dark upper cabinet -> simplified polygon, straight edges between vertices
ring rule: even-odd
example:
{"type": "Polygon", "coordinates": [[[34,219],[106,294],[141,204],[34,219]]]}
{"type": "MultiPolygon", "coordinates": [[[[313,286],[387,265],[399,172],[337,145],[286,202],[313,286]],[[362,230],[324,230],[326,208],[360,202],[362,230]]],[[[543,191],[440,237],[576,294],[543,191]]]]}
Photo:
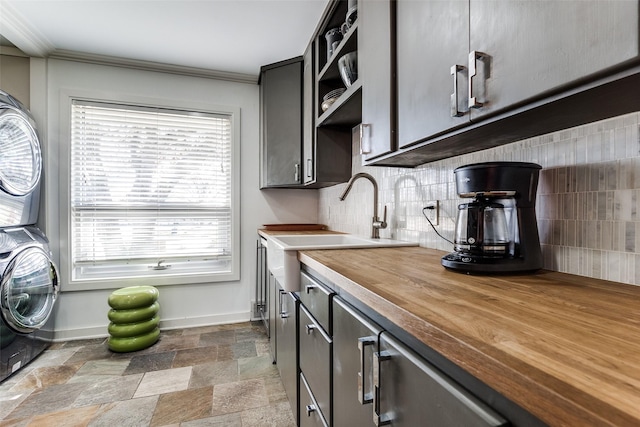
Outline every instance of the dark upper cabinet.
{"type": "Polygon", "coordinates": [[[262,67],[260,77],[261,164],[261,188],[284,187],[295,187],[302,185],[302,113],[303,109],[302,100],[302,72],[303,65],[302,56],[262,67]]]}
{"type": "MultiPolygon", "coordinates": [[[[367,165],[413,166],[518,140],[638,110],[640,101],[632,89],[640,84],[639,2],[635,0],[543,2],[532,0],[514,2],[506,0],[429,1],[397,0],[392,3],[392,73],[395,68],[397,135],[397,151],[365,158],[367,165]]],[[[360,44],[362,58],[378,58],[378,67],[387,67],[384,50],[367,44],[362,37],[360,44]]],[[[368,121],[369,82],[363,69],[363,124],[368,121]]],[[[363,14],[368,10],[367,0],[363,0],[363,14]]],[[[365,32],[366,25],[363,18],[359,30],[365,32]]],[[[384,87],[386,78],[377,82],[384,87]]]]}
{"type": "Polygon", "coordinates": [[[397,0],[397,7],[396,50],[397,64],[398,141],[399,147],[404,147],[422,139],[452,128],[468,124],[469,120],[467,101],[467,76],[465,60],[469,52],[468,36],[469,28],[469,7],[466,1],[424,1],[397,0]]]}
{"type": "Polygon", "coordinates": [[[347,87],[340,76],[339,61],[342,56],[358,51],[358,20],[352,20],[348,29],[344,25],[344,34],[340,33],[332,52],[328,52],[328,44],[325,36],[328,31],[343,27],[349,13],[348,0],[329,1],[316,31],[302,56],[262,67],[260,80],[261,108],[261,188],[320,188],[348,181],[351,176],[352,150],[352,131],[361,122],[361,83],[359,78],[347,87]],[[344,90],[339,96],[329,96],[338,89],[344,90]],[[326,98],[332,98],[332,104],[323,106],[326,98]]]}
{"type": "Polygon", "coordinates": [[[638,1],[628,0],[598,1],[570,0],[541,2],[536,0],[518,1],[501,0],[497,1],[471,0],[469,4],[470,12],[469,52],[482,52],[475,61],[470,54],[468,61],[469,67],[476,61],[477,81],[473,78],[473,96],[486,98],[478,100],[483,105],[471,109],[471,120],[477,120],[592,76],[638,57],[639,52],[638,1]]]}
{"type": "Polygon", "coordinates": [[[307,188],[317,188],[329,186],[348,181],[351,175],[352,151],[352,129],[361,122],[361,83],[359,78],[347,87],[340,76],[339,61],[344,55],[358,51],[358,20],[351,21],[348,29],[344,26],[344,33],[340,33],[331,52],[326,37],[327,32],[343,27],[347,19],[349,9],[347,1],[331,1],[327,6],[311,43],[311,47],[305,55],[305,94],[311,96],[312,104],[304,103],[309,109],[308,113],[311,117],[312,130],[304,132],[312,137],[309,143],[305,136],[305,153],[310,146],[312,155],[305,155],[306,168],[305,183],[307,188]],[[339,96],[331,96],[337,90],[345,90],[339,96]],[[332,103],[325,103],[326,99],[331,99],[332,103]],[[313,73],[308,73],[309,68],[313,73]]]}
{"type": "Polygon", "coordinates": [[[395,149],[395,137],[393,133],[395,129],[394,94],[393,74],[392,39],[394,21],[393,16],[394,9],[390,0],[359,0],[358,5],[358,19],[359,23],[358,38],[359,53],[358,58],[359,71],[358,76],[362,86],[362,125],[360,129],[360,149],[364,162],[391,152],[395,149]]]}
{"type": "Polygon", "coordinates": [[[304,174],[303,183],[310,184],[315,181],[315,171],[314,162],[315,156],[314,152],[315,144],[315,136],[314,115],[315,113],[313,95],[314,81],[313,43],[310,43],[303,57],[303,104],[304,108],[303,123],[303,166],[304,174]]]}

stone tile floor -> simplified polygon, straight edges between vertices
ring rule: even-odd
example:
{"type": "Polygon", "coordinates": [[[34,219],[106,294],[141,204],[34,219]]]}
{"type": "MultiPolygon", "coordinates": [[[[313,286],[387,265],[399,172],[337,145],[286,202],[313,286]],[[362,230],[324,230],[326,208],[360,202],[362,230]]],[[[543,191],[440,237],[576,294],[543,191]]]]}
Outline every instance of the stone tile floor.
{"type": "Polygon", "coordinates": [[[159,341],[148,349],[129,353],[114,353],[109,350],[105,339],[74,341],[55,343],[35,360],[20,371],[0,384],[0,426],[49,426],[53,427],[80,426],[177,426],[190,427],[209,426],[232,427],[295,426],[294,419],[276,367],[271,361],[268,339],[259,323],[236,324],[163,331],[159,341]]]}

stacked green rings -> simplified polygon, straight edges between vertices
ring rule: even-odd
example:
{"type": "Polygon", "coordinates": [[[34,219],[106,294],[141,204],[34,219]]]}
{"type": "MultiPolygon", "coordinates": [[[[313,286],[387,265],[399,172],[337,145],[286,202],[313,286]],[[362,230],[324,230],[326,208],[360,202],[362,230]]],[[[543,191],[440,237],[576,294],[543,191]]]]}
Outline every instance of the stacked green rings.
{"type": "Polygon", "coordinates": [[[152,286],[132,286],[114,291],[108,298],[110,308],[108,315],[110,322],[108,326],[109,337],[108,344],[110,350],[117,352],[128,352],[142,350],[154,344],[159,338],[160,331],[159,326],[159,315],[158,290],[152,286]]]}

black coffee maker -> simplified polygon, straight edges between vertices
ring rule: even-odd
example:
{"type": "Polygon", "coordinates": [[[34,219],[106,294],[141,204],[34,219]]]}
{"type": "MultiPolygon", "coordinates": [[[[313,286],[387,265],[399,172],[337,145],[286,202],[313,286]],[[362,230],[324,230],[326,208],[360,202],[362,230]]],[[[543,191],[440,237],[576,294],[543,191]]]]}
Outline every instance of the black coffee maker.
{"type": "Polygon", "coordinates": [[[460,197],[473,198],[471,202],[459,204],[455,231],[454,252],[446,255],[442,259],[442,265],[447,268],[465,272],[484,273],[498,273],[534,271],[542,267],[542,258],[535,212],[535,201],[539,175],[540,165],[534,163],[514,162],[487,162],[463,166],[454,170],[457,192],[460,197]]]}

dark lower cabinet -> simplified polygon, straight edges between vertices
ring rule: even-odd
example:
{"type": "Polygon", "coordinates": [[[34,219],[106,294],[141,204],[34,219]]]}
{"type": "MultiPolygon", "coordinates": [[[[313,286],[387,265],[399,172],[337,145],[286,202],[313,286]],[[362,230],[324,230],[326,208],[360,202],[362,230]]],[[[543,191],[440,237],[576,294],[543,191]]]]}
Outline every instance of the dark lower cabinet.
{"type": "Polygon", "coordinates": [[[377,349],[378,334],[383,330],[376,324],[351,307],[339,298],[333,298],[333,307],[334,330],[333,339],[333,374],[334,426],[356,426],[363,427],[374,426],[373,409],[373,354],[377,349]]]}
{"type": "Polygon", "coordinates": [[[472,426],[476,427],[505,426],[510,425],[506,420],[450,379],[387,332],[382,332],[379,338],[378,350],[373,354],[373,417],[375,425],[387,425],[412,427],[420,425],[447,426],[472,426]]]}
{"type": "Polygon", "coordinates": [[[276,318],[277,342],[276,340],[277,367],[295,419],[298,421],[298,409],[297,405],[298,395],[298,360],[297,335],[298,305],[299,301],[295,293],[286,292],[278,285],[279,309],[276,318]]]}
{"type": "Polygon", "coordinates": [[[337,297],[333,299],[334,332],[333,337],[333,418],[335,426],[357,426],[361,427],[389,425],[398,426],[456,426],[492,427],[509,425],[505,419],[438,370],[367,317],[337,297]]]}
{"type": "Polygon", "coordinates": [[[277,339],[278,339],[276,327],[276,319],[278,307],[278,287],[276,279],[270,271],[267,276],[267,307],[268,324],[270,351],[273,363],[277,363],[277,339]]]}

